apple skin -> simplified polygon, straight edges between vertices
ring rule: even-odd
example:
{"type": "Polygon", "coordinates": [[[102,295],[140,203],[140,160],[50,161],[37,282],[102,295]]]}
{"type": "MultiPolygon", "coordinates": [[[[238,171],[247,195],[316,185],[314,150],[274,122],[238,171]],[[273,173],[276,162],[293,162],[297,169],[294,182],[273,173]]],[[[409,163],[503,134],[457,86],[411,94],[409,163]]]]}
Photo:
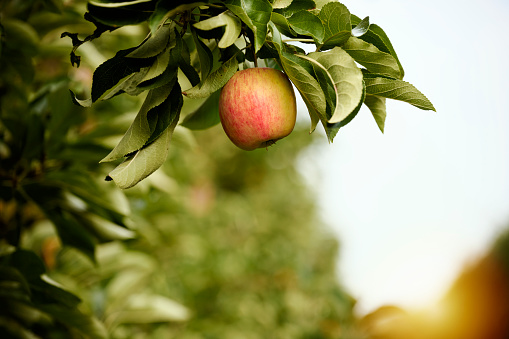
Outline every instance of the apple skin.
{"type": "Polygon", "coordinates": [[[219,112],[221,123],[226,134],[235,145],[244,150],[253,150],[257,148],[265,148],[273,144],[278,140],[288,136],[294,128],[296,120],[296,97],[291,83],[284,73],[272,68],[249,68],[235,73],[223,88],[220,95],[219,104],[219,112]]]}

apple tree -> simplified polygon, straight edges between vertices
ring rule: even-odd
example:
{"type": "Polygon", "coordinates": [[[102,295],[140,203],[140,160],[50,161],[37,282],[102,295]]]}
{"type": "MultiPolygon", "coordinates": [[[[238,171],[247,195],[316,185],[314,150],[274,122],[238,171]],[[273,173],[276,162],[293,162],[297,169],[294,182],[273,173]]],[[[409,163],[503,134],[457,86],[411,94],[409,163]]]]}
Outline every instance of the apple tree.
{"type": "Polygon", "coordinates": [[[430,101],[410,83],[403,81],[404,69],[386,32],[379,26],[369,21],[369,17],[360,18],[350,12],[345,5],[337,1],[309,0],[255,0],[195,1],[135,0],[129,1],[98,0],[89,1],[85,17],[96,26],[95,31],[82,39],[75,33],[64,32],[62,36],[72,38],[71,64],[79,66],[81,59],[77,50],[82,44],[127,25],[147,25],[147,37],[136,46],[120,50],[95,70],[89,96],[72,94],[75,104],[87,107],[94,103],[121,95],[139,95],[146,92],[146,97],[131,125],[121,140],[100,162],[122,161],[107,175],[107,180],[112,180],[121,188],[130,188],[158,169],[165,162],[172,134],[177,123],[194,130],[209,128],[219,122],[218,101],[222,88],[239,69],[262,66],[279,69],[289,78],[299,93],[309,112],[311,133],[320,123],[331,143],[339,130],[353,119],[364,104],[368,107],[380,129],[383,133],[386,114],[386,98],[400,100],[424,110],[435,110],[430,101]]]}

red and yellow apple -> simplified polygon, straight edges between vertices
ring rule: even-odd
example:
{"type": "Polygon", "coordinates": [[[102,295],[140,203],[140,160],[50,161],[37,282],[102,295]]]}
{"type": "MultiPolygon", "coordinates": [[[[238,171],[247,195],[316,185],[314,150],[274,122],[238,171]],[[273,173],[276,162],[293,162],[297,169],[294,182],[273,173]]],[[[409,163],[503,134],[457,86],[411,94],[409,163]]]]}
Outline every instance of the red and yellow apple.
{"type": "Polygon", "coordinates": [[[278,70],[270,68],[249,68],[235,73],[223,88],[220,95],[219,104],[219,113],[222,126],[229,139],[238,147],[245,150],[253,150],[257,148],[265,148],[290,134],[295,126],[296,118],[296,97],[291,83],[285,74],[278,70]]]}

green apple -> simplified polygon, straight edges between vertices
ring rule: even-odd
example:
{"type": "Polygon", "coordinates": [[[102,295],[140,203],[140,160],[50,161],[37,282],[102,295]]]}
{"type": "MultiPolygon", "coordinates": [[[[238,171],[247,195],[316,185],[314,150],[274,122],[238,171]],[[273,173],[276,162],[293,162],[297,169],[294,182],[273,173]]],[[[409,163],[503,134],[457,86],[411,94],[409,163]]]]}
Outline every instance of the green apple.
{"type": "Polygon", "coordinates": [[[219,100],[219,113],[222,126],[229,139],[238,147],[245,150],[253,150],[257,148],[265,148],[290,134],[295,126],[296,118],[296,97],[291,83],[284,73],[272,68],[249,68],[235,73],[223,88],[219,100]]]}

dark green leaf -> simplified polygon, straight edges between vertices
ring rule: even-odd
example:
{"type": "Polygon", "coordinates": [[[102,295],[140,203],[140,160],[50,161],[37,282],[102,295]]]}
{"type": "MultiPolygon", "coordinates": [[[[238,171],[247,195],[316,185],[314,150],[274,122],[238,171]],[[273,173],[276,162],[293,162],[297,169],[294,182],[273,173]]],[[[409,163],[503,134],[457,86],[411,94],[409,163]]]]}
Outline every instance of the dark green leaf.
{"type": "Polygon", "coordinates": [[[238,68],[238,62],[235,55],[231,58],[225,62],[216,70],[209,75],[205,80],[201,86],[195,86],[189,89],[184,91],[183,94],[192,99],[197,98],[205,98],[223,87],[228,81],[236,72],[238,68]]]}
{"type": "Polygon", "coordinates": [[[171,91],[164,102],[150,110],[146,115],[150,125],[151,135],[147,142],[149,144],[159,137],[176,119],[178,120],[183,103],[183,100],[181,88],[178,82],[175,82],[171,91]]]}
{"type": "Polygon", "coordinates": [[[102,323],[92,316],[86,315],[75,309],[71,309],[57,305],[46,304],[48,305],[39,305],[39,308],[46,313],[50,315],[62,323],[68,326],[76,329],[84,335],[85,335],[89,338],[96,339],[104,339],[108,338],[108,334],[102,323]]]}
{"type": "MultiPolygon", "coordinates": [[[[213,60],[212,52],[210,50],[201,40],[197,35],[196,31],[192,28],[192,34],[199,60],[200,68],[201,79],[204,80],[208,77],[212,68],[213,60]]],[[[196,86],[196,83],[191,85],[196,86]]]]}
{"type": "Polygon", "coordinates": [[[178,65],[193,86],[197,85],[200,81],[200,77],[194,68],[191,64],[190,52],[187,45],[184,41],[175,29],[175,47],[171,51],[171,60],[176,61],[178,65]]]}
{"type": "MultiPolygon", "coordinates": [[[[156,1],[147,1],[138,3],[128,4],[124,6],[116,6],[118,3],[113,6],[107,6],[103,3],[95,2],[89,2],[87,7],[90,16],[100,23],[111,26],[118,27],[118,26],[133,25],[141,23],[149,19],[151,15],[154,12],[156,1]]],[[[122,2],[119,4],[124,4],[127,2],[122,2]]]]}
{"type": "Polygon", "coordinates": [[[186,116],[181,125],[192,130],[199,130],[206,129],[215,125],[220,122],[218,106],[219,104],[220,91],[216,91],[195,111],[186,116]]]}
{"type": "Polygon", "coordinates": [[[173,1],[162,0],[158,1],[154,11],[149,19],[149,26],[152,32],[153,32],[161,25],[165,23],[165,21],[172,18],[179,13],[183,12],[208,3],[208,0],[202,1],[194,1],[190,0],[178,1],[179,2],[173,1]]]}
{"type": "MultiPolygon", "coordinates": [[[[157,120],[151,122],[148,118],[149,111],[153,109],[159,110],[158,106],[160,106],[168,99],[176,81],[175,77],[173,81],[163,86],[153,89],[149,91],[142,106],[133,122],[123,137],[117,145],[101,162],[107,162],[115,160],[137,151],[146,145],[154,131],[157,120]]],[[[157,113],[151,117],[157,119],[157,113]]]]}
{"type": "Polygon", "coordinates": [[[95,102],[122,80],[133,73],[140,71],[141,68],[150,66],[154,62],[154,58],[142,58],[140,59],[127,57],[128,54],[132,52],[135,48],[119,51],[114,57],[106,61],[95,70],[93,77],[92,90],[91,92],[92,102],[95,102]]]}

